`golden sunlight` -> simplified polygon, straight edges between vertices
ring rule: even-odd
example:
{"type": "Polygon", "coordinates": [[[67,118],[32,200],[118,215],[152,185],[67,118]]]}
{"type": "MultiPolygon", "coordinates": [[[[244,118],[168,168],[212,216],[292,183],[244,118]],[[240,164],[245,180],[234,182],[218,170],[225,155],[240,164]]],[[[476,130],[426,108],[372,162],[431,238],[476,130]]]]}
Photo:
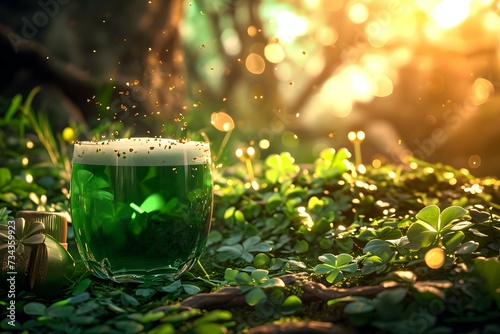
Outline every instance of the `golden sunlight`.
{"type": "Polygon", "coordinates": [[[282,46],[278,43],[269,43],[264,49],[264,53],[265,57],[269,62],[274,63],[279,63],[284,60],[285,56],[285,52],[282,46]]]}
{"type": "Polygon", "coordinates": [[[360,24],[364,22],[368,19],[369,15],[369,11],[365,4],[359,3],[357,3],[352,5],[349,9],[348,14],[349,18],[353,23],[360,24]]]}
{"type": "Polygon", "coordinates": [[[307,32],[308,24],[308,20],[295,14],[295,13],[288,11],[284,11],[278,15],[276,20],[277,28],[276,36],[281,42],[286,43],[293,42],[298,36],[303,35],[307,32]]]}
{"type": "Polygon", "coordinates": [[[436,23],[439,27],[447,29],[457,26],[466,20],[470,13],[470,6],[471,0],[443,0],[436,5],[432,11],[433,17],[436,23]]]}

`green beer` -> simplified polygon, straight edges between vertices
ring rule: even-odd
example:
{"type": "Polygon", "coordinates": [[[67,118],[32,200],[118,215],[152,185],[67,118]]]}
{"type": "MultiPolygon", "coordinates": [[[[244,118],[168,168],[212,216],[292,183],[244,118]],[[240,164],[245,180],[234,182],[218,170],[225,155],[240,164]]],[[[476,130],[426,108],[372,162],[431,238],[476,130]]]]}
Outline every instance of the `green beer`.
{"type": "Polygon", "coordinates": [[[121,282],[143,281],[148,278],[167,276],[176,276],[189,269],[199,257],[205,245],[210,226],[212,211],[212,179],[209,145],[202,142],[183,142],[175,140],[158,138],[130,138],[96,142],[76,142],[74,149],[71,189],[71,213],[78,249],[87,267],[97,276],[121,282]]]}

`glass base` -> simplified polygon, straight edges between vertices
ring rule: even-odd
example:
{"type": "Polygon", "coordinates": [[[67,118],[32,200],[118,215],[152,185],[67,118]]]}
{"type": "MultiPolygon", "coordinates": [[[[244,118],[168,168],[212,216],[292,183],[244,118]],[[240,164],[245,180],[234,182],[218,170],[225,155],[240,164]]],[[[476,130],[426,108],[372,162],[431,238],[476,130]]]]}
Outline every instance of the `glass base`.
{"type": "Polygon", "coordinates": [[[175,267],[169,266],[161,268],[156,268],[152,270],[119,270],[111,271],[107,259],[103,259],[100,263],[92,261],[87,261],[86,264],[87,268],[96,276],[102,279],[110,280],[119,283],[143,283],[147,281],[156,281],[177,279],[181,275],[193,266],[197,259],[191,259],[181,267],[175,267]]]}

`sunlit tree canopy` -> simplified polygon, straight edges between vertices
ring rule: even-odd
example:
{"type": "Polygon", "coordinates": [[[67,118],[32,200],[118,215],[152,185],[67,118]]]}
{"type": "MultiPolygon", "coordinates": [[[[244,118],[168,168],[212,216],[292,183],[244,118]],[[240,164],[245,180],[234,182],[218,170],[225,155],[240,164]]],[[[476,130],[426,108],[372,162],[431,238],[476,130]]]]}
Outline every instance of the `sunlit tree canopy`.
{"type": "Polygon", "coordinates": [[[236,131],[247,141],[270,141],[269,151],[297,144],[285,138],[290,132],[296,135],[299,143],[298,156],[318,152],[324,147],[349,145],[347,132],[362,130],[367,134],[362,150],[367,151],[366,159],[384,161],[401,161],[411,156],[426,160],[445,160],[459,167],[478,168],[487,164],[500,164],[491,154],[490,139],[496,132],[487,119],[498,119],[498,99],[495,93],[499,84],[499,53],[500,3],[491,0],[365,1],[318,0],[286,1],[264,0],[260,1],[225,0],[212,2],[192,1],[185,4],[183,25],[181,30],[189,73],[191,99],[205,102],[204,107],[211,111],[224,110],[236,120],[236,131]]]}

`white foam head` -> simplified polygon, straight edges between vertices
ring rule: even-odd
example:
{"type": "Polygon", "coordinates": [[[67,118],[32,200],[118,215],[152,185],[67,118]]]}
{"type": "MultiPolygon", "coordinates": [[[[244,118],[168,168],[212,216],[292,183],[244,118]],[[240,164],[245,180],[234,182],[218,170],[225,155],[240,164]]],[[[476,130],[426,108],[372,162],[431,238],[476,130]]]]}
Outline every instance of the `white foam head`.
{"type": "Polygon", "coordinates": [[[125,138],[100,141],[86,141],[76,142],[74,146],[73,162],[82,164],[97,165],[143,166],[180,165],[206,164],[211,162],[209,144],[205,142],[195,141],[181,141],[172,139],[160,138],[125,138]]]}

